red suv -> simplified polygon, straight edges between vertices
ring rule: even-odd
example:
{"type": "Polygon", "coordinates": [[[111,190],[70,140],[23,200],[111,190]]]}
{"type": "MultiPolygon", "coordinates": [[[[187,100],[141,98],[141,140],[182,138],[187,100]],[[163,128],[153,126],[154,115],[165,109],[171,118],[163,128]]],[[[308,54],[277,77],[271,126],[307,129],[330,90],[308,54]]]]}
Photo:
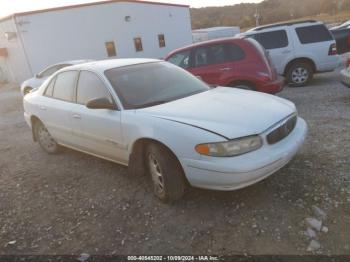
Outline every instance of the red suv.
{"type": "Polygon", "coordinates": [[[284,79],[278,76],[264,49],[259,43],[252,39],[231,38],[227,39],[221,39],[208,41],[199,43],[175,50],[168,55],[165,60],[187,70],[204,81],[211,85],[226,86],[244,88],[262,92],[275,94],[283,89],[284,79]]]}

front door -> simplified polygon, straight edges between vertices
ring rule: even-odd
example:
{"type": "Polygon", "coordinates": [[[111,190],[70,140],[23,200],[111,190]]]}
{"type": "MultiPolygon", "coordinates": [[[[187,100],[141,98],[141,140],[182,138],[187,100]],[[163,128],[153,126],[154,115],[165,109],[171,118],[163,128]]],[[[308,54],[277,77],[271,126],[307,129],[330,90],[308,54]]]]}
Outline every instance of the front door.
{"type": "Polygon", "coordinates": [[[121,111],[104,109],[90,109],[86,107],[87,102],[92,99],[99,98],[107,98],[114,103],[112,96],[101,78],[93,72],[87,71],[81,71],[77,85],[76,100],[77,102],[71,113],[71,118],[73,122],[73,130],[79,149],[122,163],[127,163],[127,149],[123,142],[121,123],[121,111]]]}

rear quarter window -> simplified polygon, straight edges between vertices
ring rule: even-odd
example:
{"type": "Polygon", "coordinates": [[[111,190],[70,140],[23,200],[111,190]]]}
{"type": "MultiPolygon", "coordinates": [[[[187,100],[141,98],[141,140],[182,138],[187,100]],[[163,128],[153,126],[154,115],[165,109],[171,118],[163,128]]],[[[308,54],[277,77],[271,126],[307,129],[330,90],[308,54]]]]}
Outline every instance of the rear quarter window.
{"type": "Polygon", "coordinates": [[[332,41],[333,39],[332,35],[331,34],[327,28],[323,25],[314,25],[312,26],[300,27],[295,29],[299,39],[302,44],[316,43],[319,42],[332,41]]]}

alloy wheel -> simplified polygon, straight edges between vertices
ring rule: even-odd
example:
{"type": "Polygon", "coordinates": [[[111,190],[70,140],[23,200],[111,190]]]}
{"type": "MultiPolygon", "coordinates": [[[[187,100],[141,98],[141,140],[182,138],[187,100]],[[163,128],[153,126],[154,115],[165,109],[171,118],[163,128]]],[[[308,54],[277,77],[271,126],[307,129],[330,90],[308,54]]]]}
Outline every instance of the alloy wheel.
{"type": "Polygon", "coordinates": [[[153,154],[149,154],[148,158],[149,164],[150,173],[151,175],[154,187],[155,190],[158,195],[163,194],[164,190],[165,190],[163,174],[162,175],[162,170],[161,166],[159,162],[153,154]]]}
{"type": "Polygon", "coordinates": [[[48,131],[45,126],[41,125],[38,128],[37,133],[39,142],[42,147],[49,152],[54,152],[57,146],[57,145],[55,141],[52,137],[48,131]]]}
{"type": "Polygon", "coordinates": [[[309,72],[306,68],[302,67],[296,67],[292,72],[292,81],[297,84],[302,84],[306,82],[309,78],[309,72]]]}

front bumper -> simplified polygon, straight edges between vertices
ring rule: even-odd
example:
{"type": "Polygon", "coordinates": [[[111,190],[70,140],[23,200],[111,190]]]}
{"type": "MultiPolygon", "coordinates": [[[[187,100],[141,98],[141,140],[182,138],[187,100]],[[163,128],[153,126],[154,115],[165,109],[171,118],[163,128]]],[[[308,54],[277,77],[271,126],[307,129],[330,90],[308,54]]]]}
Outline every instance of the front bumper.
{"type": "Polygon", "coordinates": [[[343,69],[340,73],[340,79],[342,83],[346,86],[350,88],[350,71],[347,69],[343,69]]]}
{"type": "Polygon", "coordinates": [[[275,80],[271,82],[263,84],[263,85],[257,87],[257,90],[263,92],[271,94],[275,94],[282,91],[284,87],[285,81],[284,77],[278,76],[279,77],[275,80]]]}
{"type": "Polygon", "coordinates": [[[187,159],[180,159],[186,176],[190,184],[195,187],[217,190],[228,191],[240,189],[256,183],[268,177],[286,165],[294,156],[303,144],[307,134],[307,124],[302,118],[298,118],[297,124],[294,130],[288,137],[273,145],[267,145],[265,138],[263,147],[256,151],[236,157],[224,158],[203,157],[199,160],[187,159]]]}

